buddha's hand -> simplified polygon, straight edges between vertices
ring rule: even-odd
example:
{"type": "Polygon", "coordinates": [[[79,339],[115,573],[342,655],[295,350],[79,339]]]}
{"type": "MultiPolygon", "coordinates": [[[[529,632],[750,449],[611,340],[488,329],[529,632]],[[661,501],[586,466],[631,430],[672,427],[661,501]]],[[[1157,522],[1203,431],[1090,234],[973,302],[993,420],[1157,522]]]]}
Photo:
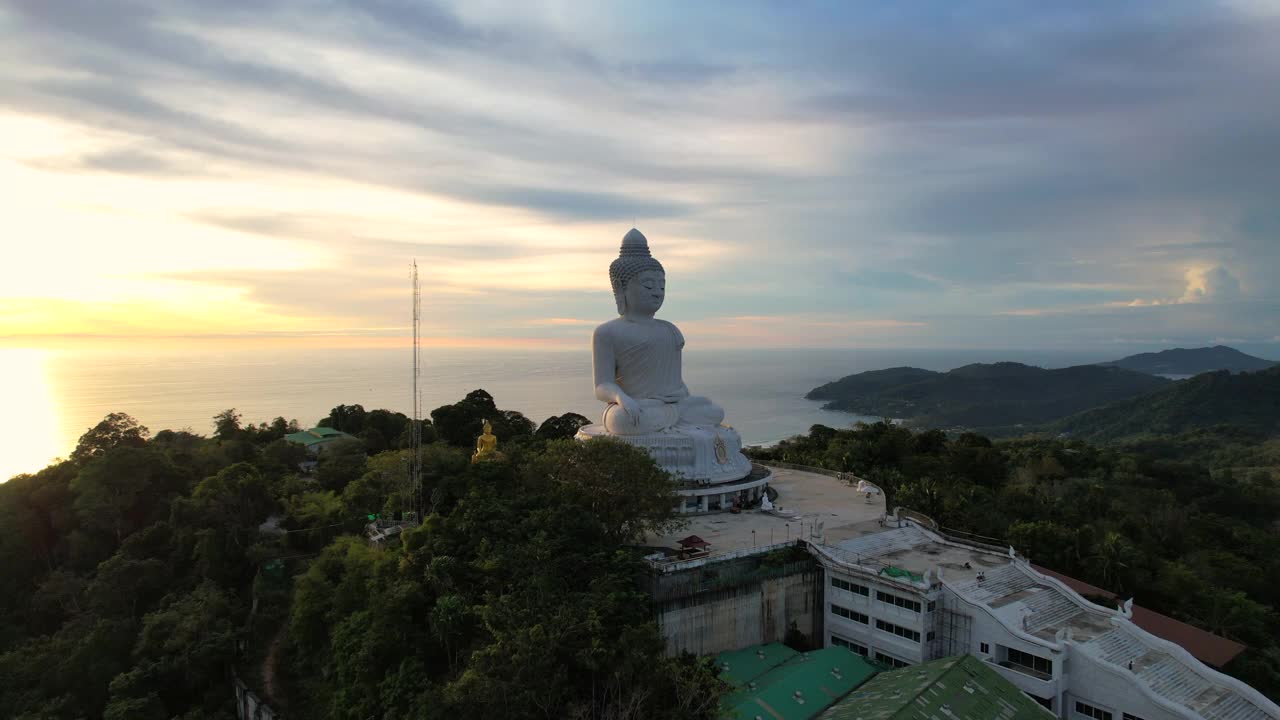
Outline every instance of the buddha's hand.
{"type": "Polygon", "coordinates": [[[617,403],[632,423],[638,423],[641,416],[641,409],[637,401],[624,393],[618,393],[617,403]]]}

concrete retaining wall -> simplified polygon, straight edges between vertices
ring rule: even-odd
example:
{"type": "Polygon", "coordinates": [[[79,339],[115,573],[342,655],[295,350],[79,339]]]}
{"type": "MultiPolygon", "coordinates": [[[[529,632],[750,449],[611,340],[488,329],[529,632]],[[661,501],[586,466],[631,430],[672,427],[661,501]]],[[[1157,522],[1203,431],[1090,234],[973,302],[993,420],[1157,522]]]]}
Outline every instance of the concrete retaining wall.
{"type": "Polygon", "coordinates": [[[234,682],[234,690],[236,698],[236,708],[238,720],[281,720],[279,716],[269,707],[237,677],[234,682]]]}
{"type": "Polygon", "coordinates": [[[791,561],[778,565],[762,564],[760,555],[704,565],[700,567],[662,575],[654,580],[652,587],[656,603],[657,621],[666,640],[668,656],[686,652],[702,655],[784,640],[791,625],[821,646],[823,571],[812,559],[791,561]]]}

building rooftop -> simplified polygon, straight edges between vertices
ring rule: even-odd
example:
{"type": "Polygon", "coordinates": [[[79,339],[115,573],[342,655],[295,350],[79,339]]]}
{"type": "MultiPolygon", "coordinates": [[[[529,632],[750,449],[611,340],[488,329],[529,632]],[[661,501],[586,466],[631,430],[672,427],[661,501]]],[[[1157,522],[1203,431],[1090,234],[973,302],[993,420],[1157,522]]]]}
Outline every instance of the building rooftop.
{"type": "Polygon", "coordinates": [[[940,580],[963,599],[983,607],[1008,629],[1029,640],[1052,648],[1067,640],[1081,652],[1120,671],[1133,674],[1137,683],[1165,702],[1209,720],[1280,720],[1280,711],[1254,690],[1195,661],[1187,651],[1138,627],[1120,611],[1092,604],[1063,582],[1036,571],[1026,561],[995,550],[955,541],[906,521],[904,525],[818,549],[834,558],[877,572],[890,565],[924,575],[927,582],[940,580]]]}
{"type": "Polygon", "coordinates": [[[1091,604],[1074,592],[1063,592],[1060,586],[1044,582],[1045,578],[1022,564],[1007,560],[1005,565],[986,573],[985,579],[967,579],[953,586],[966,599],[983,604],[1006,625],[1018,629],[1023,633],[1053,643],[1061,631],[1070,631],[1073,640],[1080,642],[1088,641],[1111,630],[1111,620],[1119,614],[1091,604]]]}
{"type": "Polygon", "coordinates": [[[1223,667],[1246,649],[1245,645],[1219,636],[1175,619],[1140,606],[1133,605],[1131,621],[1143,630],[1181,646],[1202,662],[1218,667],[1223,667]]]}
{"type": "Polygon", "coordinates": [[[726,696],[722,701],[725,717],[740,720],[767,718],[771,720],[805,720],[816,717],[825,709],[875,675],[879,669],[859,655],[843,647],[830,647],[823,649],[799,654],[748,682],[746,686],[726,696]]]}
{"type": "Polygon", "coordinates": [[[292,442],[309,446],[318,443],[341,437],[354,437],[346,433],[332,428],[324,427],[318,427],[286,435],[284,439],[292,442]]]}
{"type": "MultiPolygon", "coordinates": [[[[1246,649],[1245,645],[1214,634],[1135,604],[1132,608],[1132,623],[1152,634],[1175,643],[1203,662],[1218,667],[1224,666],[1246,649]]],[[[1114,593],[1037,565],[1032,565],[1036,571],[1062,581],[1073,590],[1083,595],[1103,597],[1115,600],[1119,599],[1114,593]]]]}
{"type": "Polygon", "coordinates": [[[736,689],[744,687],[748,683],[772,669],[789,661],[798,656],[798,652],[781,643],[771,643],[738,650],[719,653],[715,658],[715,664],[720,672],[720,678],[736,689]]]}
{"type": "Polygon", "coordinates": [[[1006,555],[978,547],[944,540],[912,523],[902,521],[899,527],[877,527],[862,536],[838,542],[825,549],[839,559],[872,568],[898,568],[922,576],[941,567],[948,581],[959,582],[976,579],[979,575],[1008,564],[1012,559],[1006,555]]]}
{"type": "Polygon", "coordinates": [[[776,544],[816,535],[829,543],[882,530],[878,522],[885,512],[884,495],[872,494],[869,500],[845,483],[830,476],[773,467],[774,476],[769,485],[779,492],[773,514],[753,510],[735,514],[724,512],[685,516],[691,522],[680,530],[666,535],[651,535],[645,540],[645,545],[676,549],[679,540],[693,533],[709,543],[710,557],[727,553],[776,544]]]}
{"type": "Polygon", "coordinates": [[[951,720],[1046,720],[1055,716],[977,658],[966,655],[945,658],[880,674],[863,685],[821,715],[822,720],[913,720],[945,717],[951,720]]]}

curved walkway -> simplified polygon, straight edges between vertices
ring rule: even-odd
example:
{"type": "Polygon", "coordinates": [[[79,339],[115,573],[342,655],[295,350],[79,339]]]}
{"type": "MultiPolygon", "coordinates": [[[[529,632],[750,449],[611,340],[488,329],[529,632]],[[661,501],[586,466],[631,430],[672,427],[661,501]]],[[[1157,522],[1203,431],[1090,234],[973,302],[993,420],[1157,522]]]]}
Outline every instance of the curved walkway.
{"type": "Polygon", "coordinates": [[[775,472],[770,484],[778,493],[774,515],[752,510],[736,514],[725,512],[686,516],[690,523],[680,530],[666,535],[646,537],[644,545],[674,547],[678,539],[694,534],[711,543],[712,555],[774,544],[819,533],[830,543],[882,530],[879,521],[885,511],[883,494],[873,494],[869,499],[844,482],[828,475],[770,466],[775,472]]]}

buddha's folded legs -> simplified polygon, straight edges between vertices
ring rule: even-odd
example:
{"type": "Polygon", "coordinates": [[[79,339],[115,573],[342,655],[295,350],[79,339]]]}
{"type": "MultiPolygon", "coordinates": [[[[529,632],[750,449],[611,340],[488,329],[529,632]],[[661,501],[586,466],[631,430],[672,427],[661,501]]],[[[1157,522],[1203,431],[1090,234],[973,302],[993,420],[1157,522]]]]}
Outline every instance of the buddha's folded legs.
{"type": "Polygon", "coordinates": [[[638,400],[640,412],[638,417],[628,416],[619,405],[612,403],[607,406],[604,413],[603,423],[610,434],[621,435],[638,435],[658,432],[673,426],[680,420],[680,412],[678,403],[668,403],[654,399],[638,400]]]}
{"type": "Polygon", "coordinates": [[[678,425],[691,425],[714,427],[720,424],[724,417],[724,410],[705,397],[692,396],[675,403],[669,403],[654,399],[639,400],[640,412],[639,417],[630,417],[616,404],[608,404],[602,421],[609,433],[619,435],[638,435],[659,432],[678,425]]]}
{"type": "Polygon", "coordinates": [[[725,414],[724,410],[708,398],[699,396],[691,396],[682,400],[678,404],[680,409],[679,424],[715,427],[723,421],[725,414]]]}

